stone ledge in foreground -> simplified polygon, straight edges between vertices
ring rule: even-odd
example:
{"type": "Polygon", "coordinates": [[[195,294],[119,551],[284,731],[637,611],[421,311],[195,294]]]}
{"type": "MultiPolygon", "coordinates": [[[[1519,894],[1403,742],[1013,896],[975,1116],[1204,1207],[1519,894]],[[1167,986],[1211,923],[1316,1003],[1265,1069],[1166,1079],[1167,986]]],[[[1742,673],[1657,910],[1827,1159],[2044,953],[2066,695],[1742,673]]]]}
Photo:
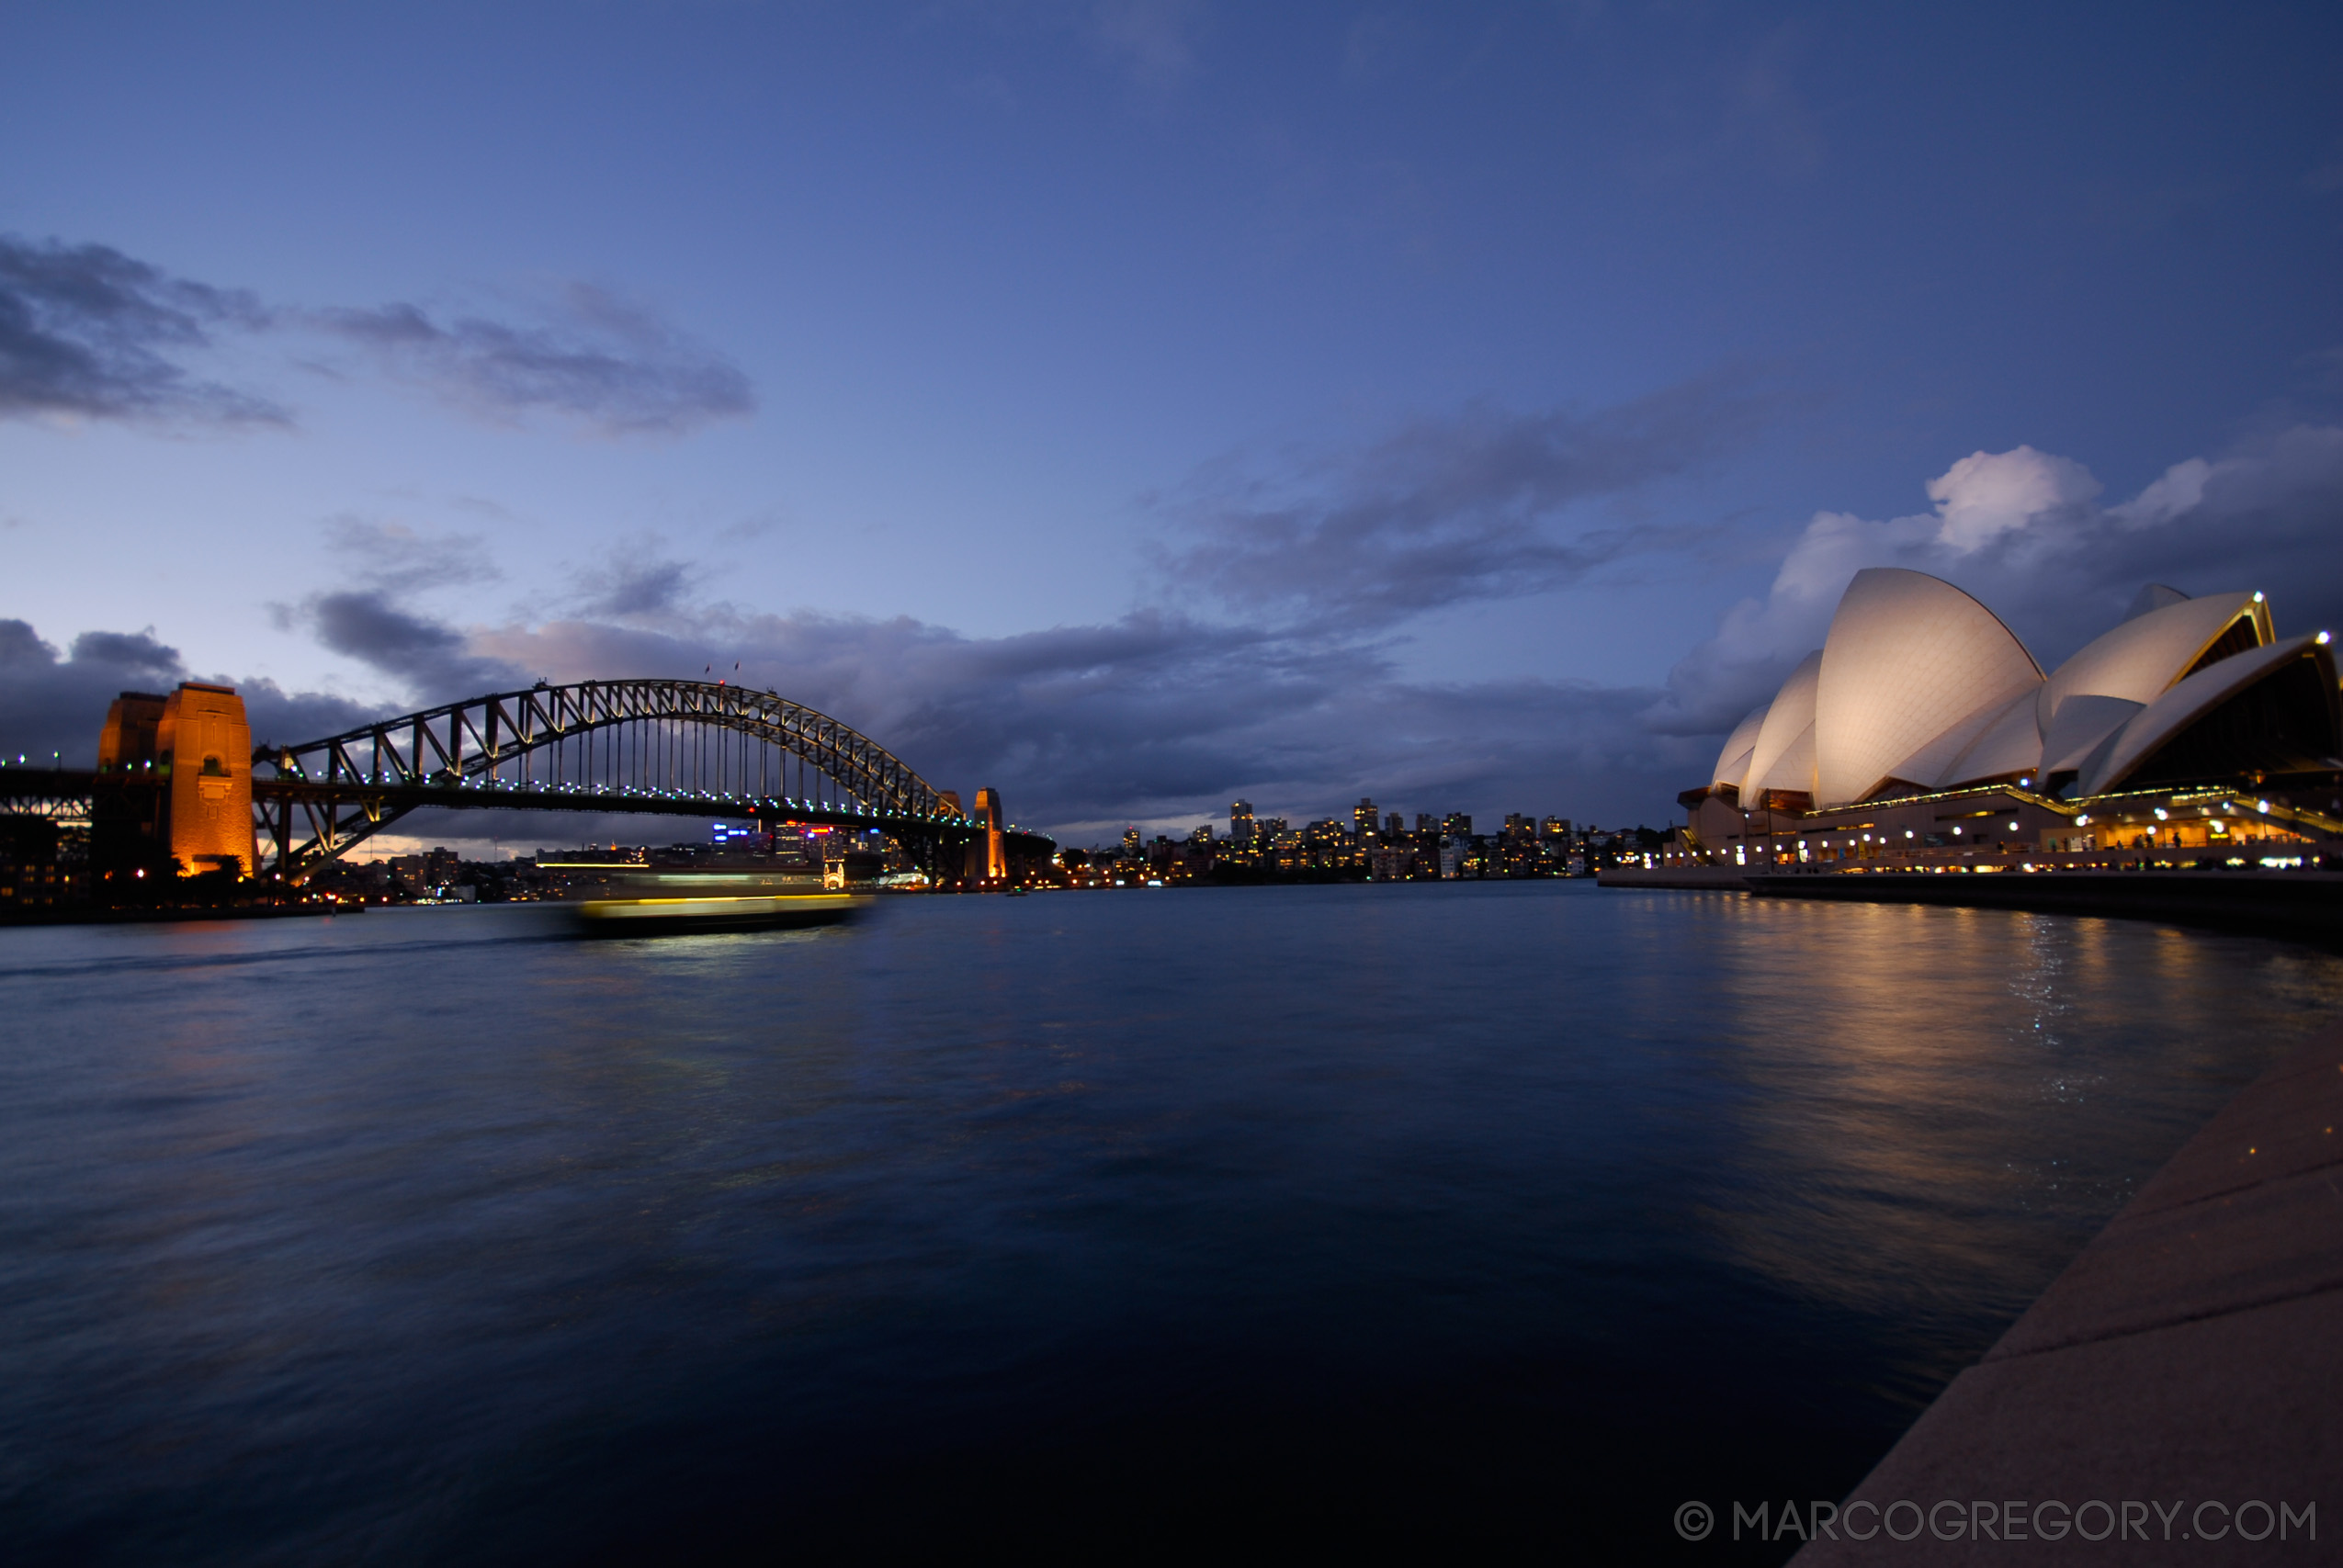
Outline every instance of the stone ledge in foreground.
{"type": "Polygon", "coordinates": [[[2151,1510],[2146,1540],[2118,1527],[2107,1539],[1942,1540],[1923,1528],[1915,1540],[1813,1540],[1793,1560],[1803,1568],[1847,1564],[2343,1562],[2343,1031],[2336,1031],[2265,1073],[2197,1134],[2077,1258],[1980,1363],[1958,1376],[1847,1501],[1938,1503],[2185,1504],[2168,1527],[2151,1510]],[[2252,1500],[2315,1508],[2314,1540],[2297,1524],[2285,1540],[2196,1539],[2188,1522],[2201,1501],[2234,1506],[2252,1500]]]}

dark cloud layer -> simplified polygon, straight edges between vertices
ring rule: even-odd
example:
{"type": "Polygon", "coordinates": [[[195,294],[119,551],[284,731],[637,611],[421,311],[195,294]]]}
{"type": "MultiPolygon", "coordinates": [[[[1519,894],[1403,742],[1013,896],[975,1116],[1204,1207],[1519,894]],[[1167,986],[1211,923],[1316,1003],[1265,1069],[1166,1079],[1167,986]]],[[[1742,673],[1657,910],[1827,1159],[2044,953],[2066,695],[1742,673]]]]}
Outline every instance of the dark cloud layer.
{"type": "MultiPolygon", "coordinates": [[[[1862,566],[1896,563],[1943,575],[1977,593],[2052,663],[2116,620],[2142,580],[2168,581],[2191,592],[2264,586],[2290,627],[2343,620],[2343,558],[2331,547],[2343,506],[2343,430],[2303,425],[2247,442],[2217,459],[2182,462],[2131,500],[2109,506],[2082,465],[2027,448],[1965,458],[1927,486],[1934,510],[1883,522],[1822,513],[1799,536],[1767,597],[1736,606],[1658,689],[1534,680],[1436,684],[1401,679],[1379,641],[1390,607],[1339,589],[1319,594],[1310,617],[1210,619],[1165,608],[1013,637],[976,639],[918,622],[766,615],[687,604],[660,561],[627,624],[612,625],[616,597],[583,617],[458,635],[407,615],[383,621],[375,661],[452,679],[467,657],[562,679],[625,672],[693,674],[710,662],[832,713],[873,735],[944,787],[1004,786],[1020,818],[1085,837],[1118,820],[1197,820],[1240,795],[1268,813],[1315,817],[1367,793],[1397,809],[1531,810],[1658,822],[1707,762],[1722,732],[1820,637],[1839,592],[1862,566]]],[[[1559,462],[1562,434],[1538,421],[1525,432],[1500,423],[1472,440],[1395,441],[1388,469],[1412,478],[1383,491],[1412,498],[1360,534],[1407,542],[1477,506],[1503,515],[1508,497],[1566,496],[1660,470],[1657,457],[1559,462]],[[1460,474],[1445,473],[1427,453],[1440,446],[1466,454],[1460,474]]],[[[1304,554],[1321,549],[1349,514],[1322,510],[1288,536],[1304,554]]],[[[1507,580],[1454,574],[1443,591],[1450,598],[1511,592],[1507,580]]]]}
{"type": "Polygon", "coordinates": [[[439,322],[413,304],[323,310],[312,318],[320,327],[365,349],[400,376],[420,382],[458,405],[492,420],[510,422],[539,412],[571,417],[606,434],[673,434],[753,412],[756,400],[744,373],[642,310],[586,285],[571,285],[540,324],[526,327],[471,315],[439,322]]]}
{"type": "MultiPolygon", "coordinates": [[[[86,632],[76,637],[63,658],[24,620],[0,620],[0,752],[46,761],[53,750],[66,766],[91,766],[108,704],[124,689],[164,693],[189,676],[177,651],[145,633],[86,632]]],[[[322,693],[287,693],[272,682],[211,675],[199,678],[234,684],[244,698],[255,741],[293,741],[328,734],[362,721],[371,710],[322,693]]]]}
{"type": "Polygon", "coordinates": [[[323,526],[329,551],[348,574],[370,587],[395,593],[491,581],[502,575],[492,560],[486,538],[477,535],[432,534],[401,524],[345,514],[329,519],[323,526]]]}
{"type": "Polygon", "coordinates": [[[1644,487],[1683,474],[1746,442],[1764,423],[1771,400],[1749,377],[1720,374],[1607,410],[1518,414],[1478,404],[1454,416],[1418,422],[1358,452],[1304,459],[1274,478],[1221,468],[1160,505],[1180,541],[1157,552],[1166,576],[1240,611],[1319,618],[1353,626],[1380,624],[1460,600],[1523,596],[1566,587],[1629,557],[1693,547],[1708,530],[1618,521],[1566,527],[1565,514],[1589,502],[1617,501],[1644,487]]]}
{"type": "MultiPolygon", "coordinates": [[[[1658,694],[1536,681],[1432,686],[1398,680],[1374,650],[1343,641],[1284,636],[1157,613],[1002,638],[972,638],[922,623],[696,610],[653,626],[580,620],[467,634],[397,605],[378,591],[320,595],[302,611],[322,644],[407,682],[414,705],[550,679],[621,674],[697,676],[707,663],[742,663],[741,678],[831,713],[879,739],[942,788],[1008,790],[1016,819],[1092,841],[1128,820],[1188,822],[1222,815],[1234,796],[1296,819],[1341,813],[1364,792],[1401,812],[1511,809],[1660,820],[1678,775],[1701,767],[1700,747],[1652,739],[1635,718],[1658,694]]],[[[119,689],[164,690],[186,675],[178,653],[142,634],[85,633],[63,659],[22,621],[0,621],[0,744],[87,765],[107,704],[119,689]]],[[[222,676],[245,694],[257,739],[295,740],[333,732],[379,714],[348,703],[222,676]]],[[[430,818],[402,828],[426,836],[569,841],[600,831],[662,837],[666,829],[556,819],[529,824],[430,818]]]]}
{"type": "Polygon", "coordinates": [[[303,606],[303,616],[323,646],[399,679],[426,705],[526,682],[513,666],[471,652],[470,640],[463,633],[396,606],[383,590],[333,592],[314,597],[303,606]]]}
{"type": "Polygon", "coordinates": [[[716,608],[629,627],[579,619],[478,635],[477,650],[560,680],[617,672],[686,675],[741,660],[741,679],[809,704],[868,732],[943,788],[1006,788],[1016,818],[1087,840],[1124,820],[1202,820],[1243,795],[1265,812],[1304,818],[1337,813],[1368,792],[1391,810],[1556,811],[1610,818],[1639,811],[1657,823],[1683,773],[1704,766],[1701,747],[1649,736],[1636,717],[1659,694],[1532,681],[1435,686],[1399,680],[1378,652],[1355,641],[1213,624],[1162,611],[1137,613],[1109,625],[1069,626],[1002,638],[971,638],[914,621],[758,615],[716,608]]]}
{"type": "Polygon", "coordinates": [[[439,321],[413,303],[300,311],[270,308],[248,292],[193,282],[104,245],[41,243],[0,235],[0,417],[60,416],[234,426],[291,423],[289,412],[265,395],[201,378],[188,366],[224,333],[312,332],[355,345],[392,375],[427,388],[474,416],[504,425],[546,413],[605,435],[674,434],[754,412],[753,388],[741,370],[649,312],[589,285],[571,283],[522,323],[474,313],[439,321]]]}
{"type": "Polygon", "coordinates": [[[580,573],[577,583],[583,596],[579,608],[587,616],[623,619],[656,615],[680,607],[696,572],[688,563],[659,557],[642,549],[623,552],[606,565],[580,573]]]}
{"type": "Polygon", "coordinates": [[[267,324],[270,316],[251,295],[181,279],[103,245],[41,244],[0,235],[0,415],[58,415],[102,419],[176,420],[228,424],[282,423],[286,414],[266,399],[194,377],[179,361],[208,347],[220,328],[252,330],[267,324]]]}
{"type": "MultiPolygon", "coordinates": [[[[1018,819],[1090,842],[1126,821],[1194,822],[1245,796],[1263,813],[1303,818],[1339,812],[1364,792],[1390,810],[1559,811],[1602,821],[1667,819],[1677,790],[1698,781],[1723,731],[1822,636],[1839,592],[1861,567],[1900,564],[1948,577],[2001,613],[2048,664],[2113,623],[2144,579],[2197,592],[2262,587],[2288,630],[2343,623],[2343,429],[2312,424],[2269,432],[2213,458],[2179,462],[2136,495],[2111,505],[2081,463],[2026,447],[1964,458],[1926,486],[1932,510],[1885,520],[1818,513],[1792,545],[1768,593],[1733,607],[1661,686],[1605,688],[1555,679],[1436,684],[1402,678],[1385,640],[1408,605],[1503,595],[1570,580],[1599,544],[1546,539],[1546,518],[1580,497],[1613,496],[1700,457],[1692,400],[1682,408],[1569,420],[1475,414],[1403,433],[1334,470],[1322,504],[1243,513],[1269,532],[1244,547],[1253,586],[1196,569],[1221,616],[1160,606],[1104,623],[980,638],[915,621],[768,614],[694,601],[692,569],[644,542],[580,579],[568,616],[489,627],[450,626],[414,607],[438,542],[351,525],[352,586],[313,597],[292,615],[325,647],[394,678],[415,706],[547,678],[698,674],[710,664],[834,715],[876,738],[942,788],[1003,787],[1018,819]],[[1349,550],[1421,568],[1435,584],[1420,602],[1385,596],[1341,564],[1349,550]],[[1512,576],[1506,550],[1534,558],[1512,576]]],[[[180,657],[149,634],[88,632],[62,658],[22,622],[0,622],[0,741],[11,750],[86,751],[112,691],[177,679],[180,657]]],[[[343,727],[355,708],[249,684],[257,726],[288,739],[343,727]]]]}

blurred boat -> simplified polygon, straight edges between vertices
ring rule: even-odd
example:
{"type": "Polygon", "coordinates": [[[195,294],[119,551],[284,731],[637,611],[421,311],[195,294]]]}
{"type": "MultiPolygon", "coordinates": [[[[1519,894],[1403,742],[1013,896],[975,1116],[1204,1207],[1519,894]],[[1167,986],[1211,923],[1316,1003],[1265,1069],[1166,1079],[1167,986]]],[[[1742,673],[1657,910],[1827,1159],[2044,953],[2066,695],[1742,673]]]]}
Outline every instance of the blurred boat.
{"type": "Polygon", "coordinates": [[[813,877],[763,877],[640,873],[617,879],[611,897],[586,898],[571,905],[578,927],[593,935],[640,936],[691,932],[796,929],[835,924],[854,919],[875,900],[867,892],[826,887],[813,877]]]}
{"type": "Polygon", "coordinates": [[[855,918],[874,901],[870,895],[843,892],[798,894],[593,899],[579,902],[572,907],[581,928],[589,934],[636,936],[705,931],[791,929],[836,924],[855,918]]]}

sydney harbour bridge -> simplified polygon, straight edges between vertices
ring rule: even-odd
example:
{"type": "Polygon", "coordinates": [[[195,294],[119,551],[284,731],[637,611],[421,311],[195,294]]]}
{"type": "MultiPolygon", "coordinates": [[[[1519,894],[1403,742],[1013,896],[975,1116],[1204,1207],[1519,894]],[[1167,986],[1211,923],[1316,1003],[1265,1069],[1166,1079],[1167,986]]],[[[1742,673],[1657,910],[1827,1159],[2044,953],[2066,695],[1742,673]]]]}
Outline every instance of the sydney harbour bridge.
{"type": "Polygon", "coordinates": [[[0,813],[81,824],[135,819],[188,860],[221,861],[225,855],[184,853],[204,840],[251,845],[251,873],[295,882],[418,811],[496,809],[686,817],[878,831],[931,874],[999,877],[1055,850],[1051,840],[1008,825],[990,788],[969,808],[852,726],[779,695],[719,681],[624,679],[538,685],[466,699],[292,745],[250,747],[239,701],[229,689],[187,682],[170,697],[127,693],[114,705],[95,771],[19,764],[0,769],[0,813]],[[251,836],[225,816],[249,810],[251,836]]]}

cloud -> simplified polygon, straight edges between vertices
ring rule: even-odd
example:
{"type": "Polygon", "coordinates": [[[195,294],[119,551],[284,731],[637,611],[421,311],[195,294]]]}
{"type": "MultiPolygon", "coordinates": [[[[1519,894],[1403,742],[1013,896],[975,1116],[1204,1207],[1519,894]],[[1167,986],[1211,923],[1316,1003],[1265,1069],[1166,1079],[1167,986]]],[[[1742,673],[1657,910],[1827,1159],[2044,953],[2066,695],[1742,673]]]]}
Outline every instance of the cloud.
{"type": "Polygon", "coordinates": [[[145,632],[128,634],[95,631],[79,634],[71,645],[70,659],[75,665],[105,667],[120,672],[126,679],[141,675],[156,680],[175,680],[183,668],[178,649],[159,643],[149,627],[145,632]]]}
{"type": "MultiPolygon", "coordinates": [[[[1533,811],[1658,823],[1713,754],[1716,738],[1819,640],[1839,592],[1861,566],[1900,563],[1948,576],[2005,615],[2047,661],[2114,624],[2143,579],[2168,581],[2192,592],[2266,586],[2288,625],[2315,626],[2343,615],[2343,561],[2331,547],[2335,517],[2343,514],[2343,430],[2301,426],[2173,468],[2115,506],[2083,464],[2029,447],[1963,458],[1926,486],[1930,510],[1885,521],[1817,513],[1785,555],[1770,594],[1737,606],[1661,688],[1534,680],[1439,683],[1403,680],[1374,637],[1334,617],[1206,619],[1168,609],[1011,637],[972,638],[921,623],[678,608],[628,629],[572,621],[482,635],[481,652],[560,674],[678,671],[741,660],[742,674],[861,727],[942,786],[1003,785],[1019,819],[1081,834],[1124,820],[1193,824],[1242,795],[1264,812],[1299,818],[1336,813],[1364,793],[1398,810],[1533,811]]],[[[1586,437],[1579,423],[1493,423],[1461,441],[1464,420],[1430,436],[1398,438],[1341,472],[1387,477],[1355,491],[1432,500],[1392,508],[1400,521],[1343,536],[1339,508],[1310,512],[1289,537],[1321,565],[1363,536],[1373,548],[1409,547],[1417,520],[1597,491],[1679,460],[1680,446],[1586,437]]],[[[1378,604],[1347,580],[1318,604],[1378,604]]],[[[1658,431],[1671,423],[1653,416],[1604,428],[1658,431]]],[[[1460,574],[1453,592],[1487,592],[1488,582],[1460,574]]]]}
{"type": "Polygon", "coordinates": [[[1062,626],[1008,637],[975,638],[923,623],[699,608],[653,626],[570,620],[478,633],[475,652],[560,680],[627,674],[696,676],[708,662],[821,710],[871,735],[940,788],[1002,787],[1017,820],[1088,838],[1126,820],[1171,825],[1222,816],[1232,797],[1298,820],[1341,812],[1364,793],[1403,812],[1516,810],[1659,819],[1682,774],[1706,761],[1699,746],[1649,735],[1637,716],[1659,694],[1542,681],[1432,685],[1398,680],[1378,651],[1351,640],[1214,624],[1162,610],[1137,612],[1108,625],[1062,626]]]}
{"type": "Polygon", "coordinates": [[[2343,516],[2343,427],[2300,425],[2251,439],[2214,460],[2195,457],[2172,465],[2126,502],[2101,506],[2102,485],[2083,464],[2027,446],[1963,458],[1926,486],[1932,511],[1877,521],[1837,512],[1816,513],[1786,555],[1766,596],[1736,604],[1722,618],[1717,631],[1670,672],[1668,694],[1650,716],[1663,733],[1715,733],[1770,695],[1793,663],[1821,642],[1841,591],[1859,569],[1896,565],[1939,575],[1969,592],[2009,624],[2047,667],[2115,623],[2142,581],[2164,581],[2193,594],[2251,587],[2268,592],[2282,625],[2315,627],[2343,623],[2343,554],[2335,549],[2337,519],[2343,516]]]}
{"type": "Polygon", "coordinates": [[[696,572],[688,563],[651,556],[656,542],[645,540],[618,554],[604,565],[579,573],[576,581],[583,596],[579,610],[587,616],[622,619],[660,615],[679,606],[696,572]]]}
{"type": "Polygon", "coordinates": [[[250,294],[183,280],[104,245],[66,246],[0,236],[0,416],[40,416],[240,425],[284,424],[286,413],[267,399],[191,375],[182,360],[210,346],[217,328],[252,330],[267,324],[270,315],[250,294]]]}
{"type": "Polygon", "coordinates": [[[323,646],[398,679],[423,704],[449,701],[526,682],[527,677],[497,660],[475,655],[464,633],[398,606],[379,589],[334,592],[314,596],[302,606],[301,615],[323,646]]]}
{"type": "Polygon", "coordinates": [[[438,587],[492,581],[501,577],[481,535],[428,534],[398,521],[380,521],[345,513],[327,519],[323,525],[329,552],[353,577],[375,588],[396,595],[438,587]]]}
{"type": "Polygon", "coordinates": [[[538,412],[569,418],[603,435],[673,434],[754,412],[756,399],[745,374],[644,310],[592,286],[572,283],[544,309],[538,322],[523,325],[471,315],[439,322],[413,303],[321,310],[309,318],[319,328],[365,350],[390,373],[430,389],[457,406],[497,423],[514,423],[538,412]]]}
{"type": "MultiPolygon", "coordinates": [[[[86,631],[74,637],[64,658],[24,620],[0,620],[0,752],[46,761],[53,750],[65,766],[93,766],[108,705],[124,689],[165,693],[189,675],[177,650],[156,640],[151,628],[140,633],[86,631]]],[[[268,680],[212,675],[202,678],[235,686],[244,698],[255,741],[297,740],[336,732],[370,717],[370,710],[338,697],[314,693],[288,693],[268,680]]]]}
{"type": "Polygon", "coordinates": [[[473,312],[441,321],[413,303],[297,310],[268,307],[249,292],[190,281],[105,245],[41,243],[0,235],[0,416],[86,418],[223,426],[290,425],[290,412],[265,395],[199,378],[187,364],[230,333],[317,332],[361,350],[388,374],[422,386],[490,423],[514,426],[543,413],[606,437],[676,434],[754,412],[754,389],[742,371],[644,308],[589,284],[567,283],[519,321],[473,312]]]}
{"type": "Polygon", "coordinates": [[[1285,475],[1266,478],[1223,464],[1159,507],[1179,542],[1155,552],[1166,578],[1242,612],[1293,615],[1363,629],[1460,600],[1515,597],[1566,587],[1630,557],[1692,547],[1710,530],[1611,518],[1571,527],[1573,510],[1594,501],[1618,502],[1647,486],[1684,474],[1748,440],[1765,422],[1769,401],[1744,376],[1734,372],[1688,382],[1638,400],[1590,412],[1512,413],[1481,403],[1451,417],[1421,420],[1359,451],[1299,458],[1285,475]]]}
{"type": "Polygon", "coordinates": [[[2062,519],[2079,520],[2104,487],[2082,465],[2022,446],[1998,456],[1979,451],[1953,464],[1946,473],[1927,484],[1927,494],[1936,504],[1938,518],[1936,543],[1955,554],[1971,554],[2010,534],[2062,519]]]}

